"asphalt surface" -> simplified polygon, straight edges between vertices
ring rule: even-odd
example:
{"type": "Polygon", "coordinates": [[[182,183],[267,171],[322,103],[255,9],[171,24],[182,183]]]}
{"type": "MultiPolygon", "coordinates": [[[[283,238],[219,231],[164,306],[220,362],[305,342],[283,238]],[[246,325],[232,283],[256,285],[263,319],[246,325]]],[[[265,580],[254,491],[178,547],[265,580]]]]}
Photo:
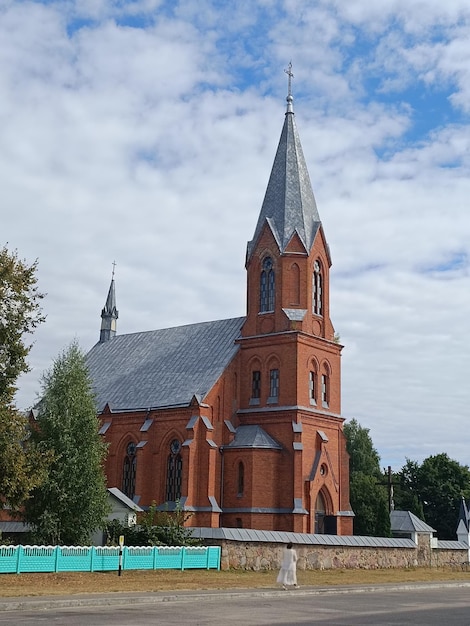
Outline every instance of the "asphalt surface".
{"type": "Polygon", "coordinates": [[[63,608],[86,607],[97,607],[151,604],[176,602],[219,601],[223,598],[229,599],[272,598],[283,596],[287,593],[302,597],[311,596],[346,594],[353,594],[421,590],[470,588],[470,582],[452,582],[388,584],[377,585],[320,587],[305,587],[284,591],[280,588],[185,591],[145,592],[119,592],[107,593],[41,596],[8,597],[0,598],[0,612],[13,611],[26,611],[55,610],[63,608]]]}

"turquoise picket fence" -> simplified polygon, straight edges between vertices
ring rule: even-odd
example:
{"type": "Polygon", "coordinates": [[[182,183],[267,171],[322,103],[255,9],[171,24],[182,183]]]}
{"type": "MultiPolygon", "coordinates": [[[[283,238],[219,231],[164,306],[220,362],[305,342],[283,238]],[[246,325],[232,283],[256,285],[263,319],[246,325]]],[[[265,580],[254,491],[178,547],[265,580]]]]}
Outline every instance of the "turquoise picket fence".
{"type": "MultiPolygon", "coordinates": [[[[0,573],[53,572],[80,571],[117,571],[119,567],[120,547],[50,546],[0,546],[0,573]]],[[[146,547],[137,547],[123,546],[122,551],[122,570],[151,569],[220,569],[220,547],[216,546],[192,547],[174,547],[170,546],[146,547]]]]}

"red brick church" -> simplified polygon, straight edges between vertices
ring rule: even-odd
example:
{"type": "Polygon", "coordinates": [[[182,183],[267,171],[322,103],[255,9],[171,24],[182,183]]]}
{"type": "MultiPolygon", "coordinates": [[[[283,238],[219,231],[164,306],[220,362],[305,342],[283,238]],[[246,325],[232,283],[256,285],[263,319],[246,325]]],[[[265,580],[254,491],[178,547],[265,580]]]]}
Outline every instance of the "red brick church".
{"type": "Polygon", "coordinates": [[[207,527],[232,527],[312,533],[351,534],[353,516],[349,502],[349,472],[340,402],[342,346],[337,342],[330,316],[329,291],[330,253],[315,201],[295,121],[289,80],[287,107],[282,132],[254,235],[247,247],[247,316],[124,335],[116,334],[117,310],[113,278],[102,315],[100,340],[86,356],[96,391],[102,434],[109,447],[106,468],[108,487],[117,487],[144,509],[154,501],[162,508],[174,508],[177,503],[192,514],[189,525],[207,527]]]}

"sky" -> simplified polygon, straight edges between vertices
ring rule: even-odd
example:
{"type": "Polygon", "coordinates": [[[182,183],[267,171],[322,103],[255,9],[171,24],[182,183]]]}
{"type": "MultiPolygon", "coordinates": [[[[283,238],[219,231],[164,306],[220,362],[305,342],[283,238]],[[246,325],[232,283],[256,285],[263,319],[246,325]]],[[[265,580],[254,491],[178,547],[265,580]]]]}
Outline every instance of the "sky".
{"type": "Polygon", "coordinates": [[[344,347],[342,359],[342,415],[367,428],[383,465],[399,469],[410,459],[418,462],[442,451],[462,464],[469,465],[470,349],[470,211],[470,5],[467,0],[310,0],[51,0],[45,1],[0,0],[0,242],[29,263],[38,260],[38,281],[47,320],[29,339],[34,343],[29,356],[31,372],[19,379],[18,408],[27,409],[38,399],[42,374],[74,339],[87,352],[97,341],[114,262],[119,334],[245,315],[246,299],[245,245],[253,236],[283,124],[287,91],[286,67],[292,61],[294,110],[312,185],[332,256],[330,305],[332,321],[344,347]]]}

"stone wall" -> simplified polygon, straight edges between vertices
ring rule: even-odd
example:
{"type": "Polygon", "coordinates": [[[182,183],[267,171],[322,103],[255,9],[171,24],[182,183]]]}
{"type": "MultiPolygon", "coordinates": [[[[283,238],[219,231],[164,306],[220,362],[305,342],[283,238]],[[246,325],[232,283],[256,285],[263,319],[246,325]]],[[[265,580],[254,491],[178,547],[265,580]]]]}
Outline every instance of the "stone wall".
{"type": "MultiPolygon", "coordinates": [[[[339,546],[317,545],[294,545],[298,555],[298,569],[369,569],[419,567],[459,566],[468,561],[468,550],[448,550],[431,548],[429,536],[423,536],[418,539],[418,545],[414,548],[384,547],[364,547],[344,545],[339,546]]],[[[221,545],[221,569],[270,570],[280,569],[281,557],[284,544],[263,542],[244,542],[224,540],[212,540],[211,545],[221,545]]]]}

